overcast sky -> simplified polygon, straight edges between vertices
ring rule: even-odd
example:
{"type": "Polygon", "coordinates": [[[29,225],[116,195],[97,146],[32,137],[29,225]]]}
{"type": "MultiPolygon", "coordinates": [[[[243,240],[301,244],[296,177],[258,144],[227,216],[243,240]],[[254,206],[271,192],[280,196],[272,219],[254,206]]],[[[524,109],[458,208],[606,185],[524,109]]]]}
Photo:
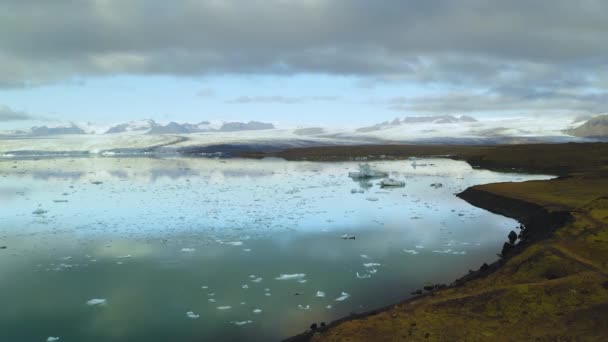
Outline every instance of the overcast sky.
{"type": "Polygon", "coordinates": [[[19,127],[43,122],[68,121],[118,122],[149,117],[161,121],[258,120],[284,124],[365,124],[408,115],[465,114],[476,116],[578,115],[608,111],[608,1],[602,0],[375,0],[172,0],[0,0],[0,127],[19,127]]]}

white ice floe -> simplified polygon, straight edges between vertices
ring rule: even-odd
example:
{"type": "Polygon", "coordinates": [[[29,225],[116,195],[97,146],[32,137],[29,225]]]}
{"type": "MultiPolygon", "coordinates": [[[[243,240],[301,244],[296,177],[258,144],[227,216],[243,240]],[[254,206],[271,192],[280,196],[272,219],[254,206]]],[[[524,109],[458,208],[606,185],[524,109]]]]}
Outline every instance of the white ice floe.
{"type": "Polygon", "coordinates": [[[220,310],[228,310],[232,308],[231,306],[218,306],[217,309],[220,310]]]}
{"type": "Polygon", "coordinates": [[[243,242],[241,241],[235,241],[231,242],[228,242],[225,244],[235,246],[239,246],[243,245],[243,242]]]}
{"type": "Polygon", "coordinates": [[[332,309],[333,306],[332,305],[328,305],[327,304],[326,309],[332,309]]]}
{"type": "Polygon", "coordinates": [[[185,252],[188,253],[196,251],[196,249],[194,248],[183,248],[182,247],[181,252],[185,252]]]}
{"type": "Polygon", "coordinates": [[[292,280],[301,279],[305,277],[307,275],[303,273],[298,273],[300,274],[282,274],[278,277],[274,278],[277,280],[292,280]]]}
{"type": "Polygon", "coordinates": [[[310,305],[308,305],[304,306],[299,304],[298,307],[299,309],[304,310],[308,310],[310,309],[310,305]]]}
{"type": "Polygon", "coordinates": [[[208,289],[208,286],[201,286],[201,289],[208,289]]]}
{"type": "Polygon", "coordinates": [[[86,304],[90,306],[105,305],[106,305],[107,301],[106,299],[92,299],[86,302],[86,304]]]}
{"type": "Polygon", "coordinates": [[[253,323],[253,321],[249,320],[245,320],[247,321],[233,321],[230,323],[236,324],[234,325],[240,326],[253,323]]]}
{"type": "Polygon", "coordinates": [[[356,276],[358,279],[362,279],[371,278],[371,274],[365,274],[367,273],[359,274],[359,272],[356,272],[356,276]]]}
{"type": "Polygon", "coordinates": [[[250,287],[246,284],[245,284],[243,285],[242,286],[243,289],[247,289],[250,287]]]}
{"type": "Polygon", "coordinates": [[[213,298],[211,298],[207,300],[211,303],[216,303],[216,300],[213,298]]]}
{"type": "Polygon", "coordinates": [[[190,311],[189,310],[186,314],[188,318],[195,319],[199,318],[201,316],[198,314],[193,313],[195,312],[190,311]]]}
{"type": "Polygon", "coordinates": [[[253,312],[255,314],[259,314],[263,311],[260,309],[254,309],[253,312]]]}
{"type": "Polygon", "coordinates": [[[129,255],[119,256],[116,258],[123,259],[128,258],[132,258],[132,255],[128,254],[129,255]]]}
{"type": "Polygon", "coordinates": [[[424,246],[420,245],[416,245],[415,248],[418,249],[424,249],[424,246]]]}
{"type": "Polygon", "coordinates": [[[340,297],[336,298],[335,301],[343,301],[349,298],[350,296],[351,295],[345,292],[342,292],[340,297]]]}
{"type": "Polygon", "coordinates": [[[379,263],[364,263],[363,266],[367,268],[375,267],[380,266],[382,265],[379,263]]]}
{"type": "Polygon", "coordinates": [[[321,297],[319,298],[325,297],[325,292],[321,291],[317,291],[316,293],[316,297],[321,297]]]}
{"type": "Polygon", "coordinates": [[[419,252],[415,250],[413,250],[403,249],[404,252],[407,253],[414,255],[419,254],[419,252]]]}
{"type": "Polygon", "coordinates": [[[260,277],[259,278],[253,279],[250,281],[256,283],[259,283],[264,279],[260,277]]]}
{"type": "Polygon", "coordinates": [[[61,339],[58,337],[48,336],[50,337],[47,337],[46,341],[49,342],[53,342],[58,341],[61,339]]]}
{"type": "Polygon", "coordinates": [[[251,252],[251,249],[250,248],[246,248],[242,250],[245,252],[251,252]]]}
{"type": "Polygon", "coordinates": [[[307,282],[307,280],[305,279],[302,279],[298,280],[298,283],[302,283],[302,284],[307,282]]]}
{"type": "Polygon", "coordinates": [[[370,259],[370,257],[369,256],[365,254],[361,254],[360,256],[364,259],[370,259]]]}

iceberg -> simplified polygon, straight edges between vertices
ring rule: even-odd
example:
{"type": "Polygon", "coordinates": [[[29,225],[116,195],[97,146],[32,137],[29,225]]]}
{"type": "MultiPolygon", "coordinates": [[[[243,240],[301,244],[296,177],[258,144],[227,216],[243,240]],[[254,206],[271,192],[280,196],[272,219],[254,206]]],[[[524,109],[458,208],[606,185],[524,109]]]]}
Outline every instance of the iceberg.
{"type": "Polygon", "coordinates": [[[359,164],[359,171],[355,172],[349,172],[348,176],[351,178],[356,179],[377,178],[381,178],[386,177],[389,175],[385,172],[373,170],[372,170],[370,165],[368,164],[359,164]]]}
{"type": "Polygon", "coordinates": [[[336,298],[335,301],[343,301],[349,298],[350,296],[351,295],[345,292],[342,292],[340,297],[336,298]]]}
{"type": "Polygon", "coordinates": [[[405,182],[393,179],[394,178],[386,178],[381,181],[380,184],[381,187],[403,187],[405,186],[405,182]]]}
{"type": "Polygon", "coordinates": [[[108,302],[107,301],[106,299],[92,299],[86,302],[86,304],[90,306],[104,305],[108,302]]]}
{"type": "Polygon", "coordinates": [[[199,318],[200,316],[200,315],[193,313],[195,312],[190,311],[189,310],[186,314],[188,318],[195,319],[199,318]]]}
{"type": "Polygon", "coordinates": [[[302,273],[303,274],[282,274],[278,277],[274,278],[277,280],[291,280],[304,278],[307,275],[302,273]]]}

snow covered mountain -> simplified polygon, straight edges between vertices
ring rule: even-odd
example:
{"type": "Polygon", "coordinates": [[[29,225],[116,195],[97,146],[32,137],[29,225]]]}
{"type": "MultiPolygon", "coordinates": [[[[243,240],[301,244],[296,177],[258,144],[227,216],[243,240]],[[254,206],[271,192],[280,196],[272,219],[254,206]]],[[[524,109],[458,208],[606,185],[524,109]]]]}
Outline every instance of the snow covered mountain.
{"type": "Polygon", "coordinates": [[[583,124],[579,126],[565,131],[568,134],[579,137],[595,138],[599,138],[604,139],[608,138],[608,114],[604,114],[592,118],[587,121],[583,124]]]}
{"type": "Polygon", "coordinates": [[[215,123],[205,121],[195,124],[171,122],[163,125],[152,120],[133,121],[112,126],[99,126],[91,123],[36,127],[29,132],[8,132],[0,135],[0,156],[81,155],[123,155],[168,154],[208,155],[220,152],[230,154],[238,151],[263,150],[273,150],[291,147],[374,144],[510,144],[523,143],[589,141],[588,137],[596,138],[605,132],[607,116],[594,118],[581,125],[566,117],[548,119],[541,117],[485,118],[477,120],[470,116],[405,117],[358,129],[349,129],[312,126],[289,129],[277,128],[272,124],[253,121],[245,123],[241,122],[215,123]]]}
{"type": "Polygon", "coordinates": [[[393,128],[397,126],[405,125],[418,124],[442,124],[465,123],[477,122],[477,120],[469,116],[464,115],[459,117],[457,117],[450,115],[443,115],[439,116],[428,116],[408,117],[402,118],[404,119],[396,118],[391,121],[386,121],[372,126],[364,127],[357,129],[357,132],[363,132],[361,133],[377,131],[385,129],[393,128]]]}

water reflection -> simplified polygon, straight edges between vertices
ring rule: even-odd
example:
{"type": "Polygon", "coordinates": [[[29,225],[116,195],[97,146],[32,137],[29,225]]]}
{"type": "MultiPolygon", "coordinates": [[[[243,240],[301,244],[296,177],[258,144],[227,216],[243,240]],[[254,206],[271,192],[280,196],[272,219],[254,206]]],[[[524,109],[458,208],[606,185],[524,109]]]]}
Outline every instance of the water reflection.
{"type": "Polygon", "coordinates": [[[9,247],[0,251],[0,292],[6,294],[0,314],[0,341],[45,340],[47,336],[61,336],[61,340],[84,341],[246,340],[274,340],[299,332],[313,322],[328,321],[352,312],[372,309],[404,298],[425,282],[447,282],[486,261],[491,261],[516,222],[478,209],[452,195],[476,183],[547,178],[473,170],[463,162],[437,159],[413,170],[407,162],[377,162],[372,166],[408,183],[404,188],[380,189],[377,180],[354,182],[346,174],[357,169],[357,163],[322,163],[244,160],[92,158],[88,159],[0,162],[0,244],[9,247]],[[106,299],[106,305],[86,305],[91,299],[106,299]],[[364,193],[350,193],[358,185],[364,193]],[[442,189],[429,186],[441,181],[442,189]]]}

